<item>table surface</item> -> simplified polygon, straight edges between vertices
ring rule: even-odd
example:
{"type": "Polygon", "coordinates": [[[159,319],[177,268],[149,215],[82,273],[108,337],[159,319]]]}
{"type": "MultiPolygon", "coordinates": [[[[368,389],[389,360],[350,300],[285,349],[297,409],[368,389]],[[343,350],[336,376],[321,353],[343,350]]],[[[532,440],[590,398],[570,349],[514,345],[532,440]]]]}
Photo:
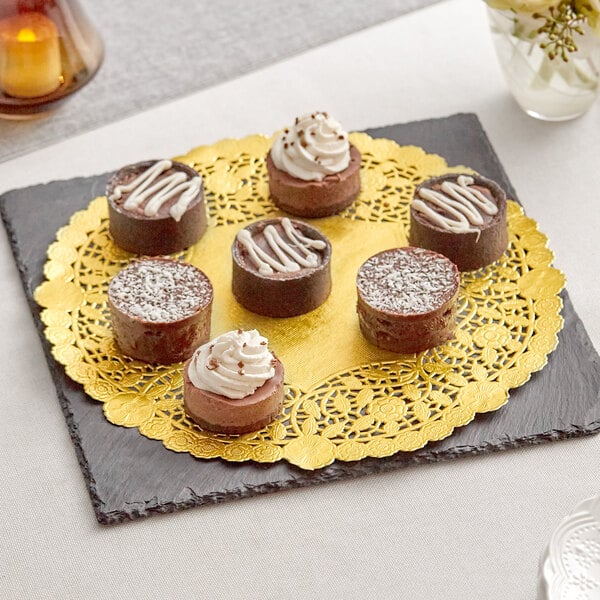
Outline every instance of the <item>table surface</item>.
{"type": "Polygon", "coordinates": [[[64,138],[90,130],[235,77],[401,15],[440,0],[378,0],[365,11],[362,0],[304,0],[300,2],[282,2],[278,0],[252,0],[251,10],[238,10],[239,0],[219,0],[215,2],[192,0],[178,0],[166,9],[163,0],[139,0],[135,3],[110,0],[80,0],[91,20],[101,34],[105,48],[103,65],[94,80],[71,98],[66,109],[57,111],[50,119],[28,122],[0,121],[0,162],[30,152],[64,138]]]}
{"type": "MultiPolygon", "coordinates": [[[[593,436],[403,470],[169,514],[112,527],[102,527],[96,521],[4,230],[0,231],[0,275],[4,297],[0,320],[0,384],[4,390],[0,426],[0,503],[3,509],[0,534],[0,597],[5,598],[253,598],[413,598],[476,599],[535,598],[538,560],[554,528],[582,499],[597,494],[600,438],[593,436]]],[[[508,93],[494,55],[482,1],[448,0],[344,37],[243,76],[0,164],[0,192],[37,183],[110,171],[145,158],[179,155],[194,146],[259,132],[272,133],[298,114],[315,109],[329,110],[349,131],[463,112],[476,112],[526,209],[549,237],[558,267],[566,273],[571,298],[595,346],[600,350],[600,320],[596,319],[600,258],[596,241],[600,215],[597,205],[600,107],[597,103],[582,119],[560,124],[541,123],[523,114],[508,93]]]]}

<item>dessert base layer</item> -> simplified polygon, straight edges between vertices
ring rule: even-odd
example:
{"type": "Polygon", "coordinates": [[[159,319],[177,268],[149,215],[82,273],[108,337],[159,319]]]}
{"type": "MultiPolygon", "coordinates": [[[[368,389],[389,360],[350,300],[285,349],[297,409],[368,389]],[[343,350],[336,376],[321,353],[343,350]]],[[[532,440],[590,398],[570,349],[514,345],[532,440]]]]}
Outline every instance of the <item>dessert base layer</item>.
{"type": "Polygon", "coordinates": [[[440,345],[453,338],[456,325],[457,309],[457,293],[451,300],[428,314],[408,316],[385,314],[376,311],[359,296],[357,304],[357,310],[361,332],[369,342],[381,348],[394,352],[406,354],[415,353],[440,345]]]}
{"type": "Polygon", "coordinates": [[[152,323],[129,316],[111,306],[111,317],[116,343],[124,354],[133,358],[152,363],[165,364],[177,363],[186,359],[192,354],[197,347],[209,340],[210,332],[211,304],[202,308],[192,315],[173,323],[152,323]]]}
{"type": "Polygon", "coordinates": [[[127,215],[117,210],[109,204],[111,235],[121,248],[133,254],[152,256],[164,255],[180,251],[194,244],[205,232],[207,227],[207,220],[203,201],[195,205],[184,214],[179,222],[170,217],[151,219],[145,219],[138,216],[127,215]]]}

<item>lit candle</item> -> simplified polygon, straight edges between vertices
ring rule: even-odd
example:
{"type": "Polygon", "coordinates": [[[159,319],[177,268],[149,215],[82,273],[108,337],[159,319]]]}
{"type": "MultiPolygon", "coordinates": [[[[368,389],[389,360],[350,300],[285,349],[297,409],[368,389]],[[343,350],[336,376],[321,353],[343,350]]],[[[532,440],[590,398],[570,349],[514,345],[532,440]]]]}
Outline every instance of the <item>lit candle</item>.
{"type": "Polygon", "coordinates": [[[42,14],[31,11],[0,20],[0,89],[8,95],[21,98],[33,98],[46,95],[57,89],[62,81],[60,53],[57,28],[49,18],[42,14]]]}

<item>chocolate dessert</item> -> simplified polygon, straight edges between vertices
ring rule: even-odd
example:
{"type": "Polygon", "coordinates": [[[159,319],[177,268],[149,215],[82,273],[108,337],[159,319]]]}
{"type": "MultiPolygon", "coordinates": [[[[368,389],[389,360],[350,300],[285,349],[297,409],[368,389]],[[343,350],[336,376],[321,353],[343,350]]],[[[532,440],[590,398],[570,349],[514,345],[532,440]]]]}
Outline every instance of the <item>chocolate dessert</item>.
{"type": "Polygon", "coordinates": [[[255,330],[247,331],[238,330],[226,333],[197,349],[184,366],[184,407],[187,414],[196,424],[209,431],[233,435],[256,431],[266,426],[281,412],[284,396],[284,369],[282,364],[268,349],[268,341],[255,330]]]}
{"type": "Polygon", "coordinates": [[[108,297],[115,343],[124,354],[150,363],[169,364],[182,361],[189,357],[198,346],[209,340],[213,289],[208,277],[193,265],[162,257],[137,260],[116,275],[109,284],[108,297]]]}
{"type": "Polygon", "coordinates": [[[296,119],[294,125],[285,129],[276,139],[266,159],[270,191],[273,202],[281,209],[293,215],[308,218],[323,217],[338,213],[352,203],[360,191],[360,175],[361,155],[357,148],[348,142],[347,132],[343,131],[339,123],[323,112],[316,112],[296,119]]]}
{"type": "Polygon", "coordinates": [[[233,271],[232,278],[232,294],[242,306],[257,314],[273,317],[290,317],[306,313],[320,306],[329,296],[331,289],[331,276],[330,269],[331,245],[325,236],[317,229],[303,222],[285,217],[261,220],[239,231],[232,246],[233,271]]]}
{"type": "Polygon", "coordinates": [[[507,250],[508,236],[506,216],[506,194],[495,182],[478,175],[450,174],[425,181],[416,188],[415,195],[410,208],[410,228],[409,241],[411,245],[431,249],[446,256],[455,263],[460,271],[469,271],[483,267],[497,260],[507,250]]]}
{"type": "Polygon", "coordinates": [[[383,251],[369,258],[360,268],[357,275],[357,289],[358,295],[357,310],[361,332],[368,341],[383,349],[405,354],[414,353],[437,346],[453,337],[457,311],[460,276],[456,266],[443,255],[422,248],[405,247],[383,251]]]}
{"type": "Polygon", "coordinates": [[[154,256],[178,252],[197,242],[206,230],[207,222],[203,191],[202,179],[196,171],[185,164],[168,160],[142,162],[126,166],[115,173],[109,181],[107,187],[109,214],[109,231],[115,243],[123,249],[136,254],[154,256]]]}

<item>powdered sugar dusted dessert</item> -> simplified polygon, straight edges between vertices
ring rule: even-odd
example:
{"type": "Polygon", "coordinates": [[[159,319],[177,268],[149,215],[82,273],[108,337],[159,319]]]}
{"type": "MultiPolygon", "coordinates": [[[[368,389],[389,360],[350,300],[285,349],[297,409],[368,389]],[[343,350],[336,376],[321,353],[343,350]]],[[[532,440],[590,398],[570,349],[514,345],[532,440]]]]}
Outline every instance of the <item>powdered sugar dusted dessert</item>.
{"type": "Polygon", "coordinates": [[[182,361],[189,357],[198,346],[208,340],[210,335],[210,323],[213,295],[213,288],[207,276],[193,265],[161,257],[135,261],[116,275],[109,284],[108,297],[115,343],[125,355],[148,362],[166,364],[182,361]]]}
{"type": "Polygon", "coordinates": [[[268,350],[268,341],[255,330],[246,331],[238,330],[225,333],[198,348],[184,366],[184,407],[189,417],[204,429],[227,434],[240,434],[259,430],[272,421],[281,412],[284,396],[284,371],[282,363],[268,350]]]}
{"type": "Polygon", "coordinates": [[[232,279],[232,291],[237,301],[247,309],[258,314],[274,317],[288,317],[303,314],[320,306],[328,298],[331,288],[330,260],[331,256],[331,245],[325,236],[317,229],[303,222],[285,217],[261,220],[239,231],[232,247],[233,270],[232,279]]]}
{"type": "Polygon", "coordinates": [[[328,216],[341,211],[352,203],[360,191],[360,171],[361,155],[357,148],[349,143],[347,134],[342,128],[340,124],[325,112],[314,112],[295,119],[294,124],[286,128],[275,140],[266,160],[271,197],[277,206],[290,214],[308,218],[328,216]]]}
{"type": "Polygon", "coordinates": [[[206,229],[207,223],[204,201],[202,179],[195,170],[182,163],[168,160],[142,162],[124,167],[115,173],[108,183],[107,190],[109,209],[109,230],[116,244],[132,253],[156,256],[180,251],[198,241],[206,229]]]}
{"type": "Polygon", "coordinates": [[[361,331],[367,340],[381,348],[400,353],[414,353],[436,346],[452,338],[454,334],[460,278],[456,265],[440,254],[420,248],[406,247],[383,251],[369,258],[360,268],[357,275],[357,288],[358,296],[357,309],[361,331]]]}
{"type": "Polygon", "coordinates": [[[445,255],[456,264],[461,272],[477,269],[496,261],[506,250],[508,243],[508,235],[506,217],[506,194],[495,182],[480,176],[461,174],[451,174],[428,180],[418,186],[410,208],[410,217],[411,221],[409,241],[412,245],[427,248],[445,255]]]}

